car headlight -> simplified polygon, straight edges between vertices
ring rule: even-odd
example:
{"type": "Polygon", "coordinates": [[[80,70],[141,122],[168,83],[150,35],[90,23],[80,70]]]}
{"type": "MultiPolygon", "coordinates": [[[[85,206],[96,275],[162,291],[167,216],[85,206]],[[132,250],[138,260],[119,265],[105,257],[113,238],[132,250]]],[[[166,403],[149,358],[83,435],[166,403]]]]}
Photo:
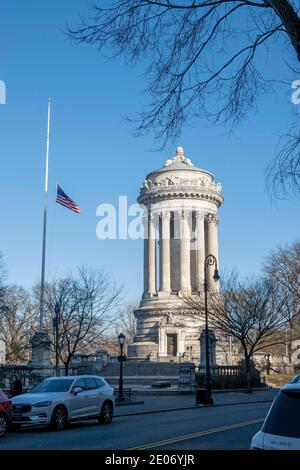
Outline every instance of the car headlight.
{"type": "Polygon", "coordinates": [[[46,407],[51,405],[53,403],[50,401],[45,401],[43,402],[39,402],[35,404],[31,405],[34,407],[46,407]]]}

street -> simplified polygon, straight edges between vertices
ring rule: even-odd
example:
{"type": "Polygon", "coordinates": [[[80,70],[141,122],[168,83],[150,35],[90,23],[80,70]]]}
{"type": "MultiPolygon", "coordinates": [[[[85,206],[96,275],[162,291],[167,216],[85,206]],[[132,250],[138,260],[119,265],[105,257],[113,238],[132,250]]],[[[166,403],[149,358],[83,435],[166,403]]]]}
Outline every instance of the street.
{"type": "Polygon", "coordinates": [[[64,432],[52,432],[47,429],[31,429],[12,432],[5,438],[0,441],[0,450],[67,450],[71,449],[90,450],[152,449],[211,450],[226,450],[249,449],[251,438],[259,429],[264,418],[271,404],[270,402],[219,405],[214,407],[203,407],[145,414],[139,414],[127,416],[116,416],[111,425],[103,426],[94,421],[72,424],[64,432]]]}

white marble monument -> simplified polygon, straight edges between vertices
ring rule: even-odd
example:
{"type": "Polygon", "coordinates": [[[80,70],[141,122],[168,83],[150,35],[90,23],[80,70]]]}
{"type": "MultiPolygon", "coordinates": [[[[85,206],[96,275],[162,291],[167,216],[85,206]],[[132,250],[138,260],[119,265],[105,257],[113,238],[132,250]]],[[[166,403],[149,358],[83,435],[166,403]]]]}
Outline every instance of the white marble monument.
{"type": "MultiPolygon", "coordinates": [[[[218,228],[219,218],[217,212],[223,201],[220,184],[215,184],[213,174],[197,167],[184,154],[183,147],[178,147],[174,157],[166,161],[163,167],[148,174],[143,184],[137,202],[145,207],[144,226],[145,230],[144,251],[144,290],[139,308],[135,312],[137,326],[134,341],[129,347],[128,356],[133,359],[141,359],[147,357],[153,360],[160,358],[171,359],[180,355],[186,359],[199,361],[199,333],[202,327],[198,320],[185,316],[183,301],[184,296],[197,295],[203,291],[205,256],[210,253],[218,259],[218,228]]],[[[208,288],[217,289],[213,277],[213,267],[208,267],[208,288]]]]}

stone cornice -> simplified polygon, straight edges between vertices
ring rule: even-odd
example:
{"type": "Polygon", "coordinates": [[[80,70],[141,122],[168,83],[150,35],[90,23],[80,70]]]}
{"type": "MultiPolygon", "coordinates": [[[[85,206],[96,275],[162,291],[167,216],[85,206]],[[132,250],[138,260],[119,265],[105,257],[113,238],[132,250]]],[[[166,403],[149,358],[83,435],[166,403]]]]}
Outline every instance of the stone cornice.
{"type": "Polygon", "coordinates": [[[139,204],[145,204],[143,205],[151,204],[165,200],[178,199],[184,199],[205,200],[214,203],[218,207],[220,207],[224,200],[223,196],[219,192],[206,188],[191,188],[185,187],[175,188],[173,187],[159,188],[159,190],[155,188],[155,187],[145,191],[142,191],[140,195],[137,200],[139,204]]]}
{"type": "Polygon", "coordinates": [[[146,309],[142,307],[139,307],[139,308],[135,310],[135,315],[140,318],[142,317],[149,318],[149,320],[152,316],[153,318],[160,317],[169,317],[173,315],[180,316],[184,315],[184,311],[183,307],[177,307],[177,308],[172,306],[170,309],[164,309],[166,310],[161,309],[157,310],[157,308],[155,309],[146,309]]]}
{"type": "MultiPolygon", "coordinates": [[[[155,322],[158,326],[174,326],[177,324],[182,322],[182,326],[187,323],[186,310],[183,308],[172,308],[163,310],[161,309],[154,311],[150,310],[146,310],[142,308],[139,308],[134,311],[135,317],[141,320],[145,320],[144,319],[155,322]]],[[[204,320],[201,317],[197,318],[196,314],[193,318],[192,314],[191,317],[187,319],[189,323],[193,323],[202,324],[204,320]]]]}

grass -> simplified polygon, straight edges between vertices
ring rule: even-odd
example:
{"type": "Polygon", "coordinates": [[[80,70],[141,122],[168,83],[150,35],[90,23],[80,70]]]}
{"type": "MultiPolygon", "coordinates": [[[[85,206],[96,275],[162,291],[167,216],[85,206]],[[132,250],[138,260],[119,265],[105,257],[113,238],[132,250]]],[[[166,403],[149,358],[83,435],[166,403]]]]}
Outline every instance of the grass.
{"type": "Polygon", "coordinates": [[[290,381],[295,374],[271,374],[266,376],[266,383],[269,385],[280,388],[290,381]]]}

